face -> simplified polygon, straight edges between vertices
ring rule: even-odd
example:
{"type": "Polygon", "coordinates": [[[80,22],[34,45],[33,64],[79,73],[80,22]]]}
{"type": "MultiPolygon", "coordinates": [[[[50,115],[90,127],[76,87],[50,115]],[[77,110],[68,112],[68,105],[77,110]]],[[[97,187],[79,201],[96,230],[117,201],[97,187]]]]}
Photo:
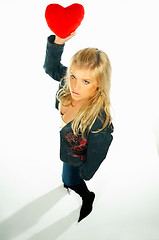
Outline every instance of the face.
{"type": "Polygon", "coordinates": [[[70,74],[70,90],[73,100],[77,101],[81,100],[82,101],[87,101],[94,95],[97,90],[98,86],[97,80],[93,78],[92,78],[90,69],[80,68],[78,67],[74,64],[71,69],[70,74]]]}

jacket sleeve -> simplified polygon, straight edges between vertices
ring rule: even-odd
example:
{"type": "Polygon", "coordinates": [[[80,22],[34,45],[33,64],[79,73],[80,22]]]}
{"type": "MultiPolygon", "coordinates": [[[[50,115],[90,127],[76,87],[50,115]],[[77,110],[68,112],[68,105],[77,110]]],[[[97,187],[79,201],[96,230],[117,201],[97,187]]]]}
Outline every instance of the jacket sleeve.
{"type": "Polygon", "coordinates": [[[108,150],[113,139],[113,137],[110,129],[106,127],[107,128],[98,133],[94,133],[90,132],[88,143],[87,154],[87,158],[85,163],[81,169],[80,176],[85,180],[90,180],[98,169],[101,164],[106,157],[108,150]]]}
{"type": "Polygon", "coordinates": [[[48,37],[47,42],[46,52],[45,61],[43,66],[45,70],[46,73],[55,80],[59,81],[65,76],[67,69],[67,67],[63,66],[61,63],[61,56],[63,52],[64,46],[65,45],[54,44],[55,37],[56,36],[52,35],[48,37]]]}

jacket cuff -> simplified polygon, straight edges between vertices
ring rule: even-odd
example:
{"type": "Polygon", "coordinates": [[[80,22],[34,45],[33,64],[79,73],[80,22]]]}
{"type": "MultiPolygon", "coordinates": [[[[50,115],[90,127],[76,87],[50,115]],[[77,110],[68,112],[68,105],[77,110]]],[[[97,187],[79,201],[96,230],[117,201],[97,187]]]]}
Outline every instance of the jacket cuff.
{"type": "Polygon", "coordinates": [[[65,44],[56,44],[54,43],[55,39],[55,35],[50,35],[47,40],[48,46],[51,47],[61,50],[63,50],[65,44]]]}

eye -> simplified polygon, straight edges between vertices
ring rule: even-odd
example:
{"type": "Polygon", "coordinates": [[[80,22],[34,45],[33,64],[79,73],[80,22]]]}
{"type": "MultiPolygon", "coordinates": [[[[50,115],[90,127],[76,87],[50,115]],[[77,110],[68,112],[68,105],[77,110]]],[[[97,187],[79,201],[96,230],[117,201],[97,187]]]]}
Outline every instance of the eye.
{"type": "Polygon", "coordinates": [[[83,83],[86,85],[90,84],[89,83],[87,80],[83,80],[83,83]]]}
{"type": "Polygon", "coordinates": [[[76,79],[74,75],[72,73],[70,76],[72,79],[76,79]]]}

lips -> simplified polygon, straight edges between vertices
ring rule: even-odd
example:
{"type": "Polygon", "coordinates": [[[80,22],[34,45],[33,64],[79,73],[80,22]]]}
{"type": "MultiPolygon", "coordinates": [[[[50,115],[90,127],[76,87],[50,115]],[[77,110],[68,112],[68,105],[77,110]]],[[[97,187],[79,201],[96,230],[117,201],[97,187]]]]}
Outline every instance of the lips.
{"type": "Polygon", "coordinates": [[[72,92],[73,94],[77,96],[81,95],[80,94],[73,91],[72,92]]]}

